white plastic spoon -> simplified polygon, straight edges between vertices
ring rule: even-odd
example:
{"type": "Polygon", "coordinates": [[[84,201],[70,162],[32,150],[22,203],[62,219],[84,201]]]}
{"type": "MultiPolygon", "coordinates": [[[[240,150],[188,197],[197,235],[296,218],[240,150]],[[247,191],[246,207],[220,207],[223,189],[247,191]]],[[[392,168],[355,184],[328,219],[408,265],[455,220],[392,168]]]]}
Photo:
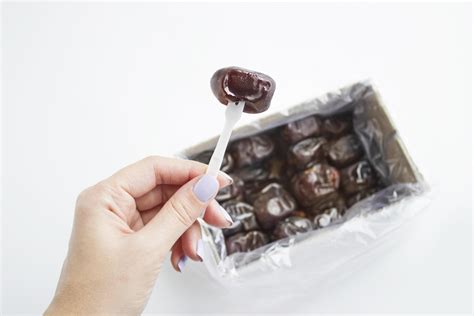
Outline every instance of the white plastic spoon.
{"type": "Polygon", "coordinates": [[[226,109],[225,114],[225,123],[222,131],[207,168],[206,174],[216,177],[221,167],[227,146],[228,145],[233,128],[240,118],[246,101],[240,101],[238,102],[229,102],[226,109]]]}

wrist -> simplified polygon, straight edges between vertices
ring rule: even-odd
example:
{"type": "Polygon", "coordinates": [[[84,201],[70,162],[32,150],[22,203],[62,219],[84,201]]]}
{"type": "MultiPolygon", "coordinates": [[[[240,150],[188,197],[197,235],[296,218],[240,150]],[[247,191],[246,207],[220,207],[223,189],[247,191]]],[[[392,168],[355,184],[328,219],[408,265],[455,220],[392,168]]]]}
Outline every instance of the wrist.
{"type": "Polygon", "coordinates": [[[57,289],[52,301],[48,307],[44,314],[47,315],[59,315],[80,314],[84,314],[88,313],[87,304],[84,297],[78,294],[74,294],[72,289],[64,289],[64,285],[57,289]]]}

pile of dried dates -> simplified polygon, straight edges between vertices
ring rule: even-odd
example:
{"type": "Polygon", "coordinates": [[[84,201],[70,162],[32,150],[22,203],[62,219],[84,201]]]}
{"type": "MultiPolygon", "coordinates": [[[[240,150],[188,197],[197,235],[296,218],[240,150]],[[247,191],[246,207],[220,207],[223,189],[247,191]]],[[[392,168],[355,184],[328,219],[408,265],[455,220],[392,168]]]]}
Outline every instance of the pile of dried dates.
{"type": "MultiPolygon", "coordinates": [[[[234,180],[232,185],[221,190],[216,197],[217,201],[228,211],[234,222],[230,228],[223,230],[228,254],[252,251],[270,242],[314,230],[326,227],[343,216],[347,208],[383,188],[376,172],[366,158],[362,145],[353,130],[351,113],[328,117],[310,116],[284,125],[257,135],[235,141],[229,146],[221,169],[230,175],[234,180]]],[[[212,151],[200,153],[192,159],[208,164],[212,151]]]]}

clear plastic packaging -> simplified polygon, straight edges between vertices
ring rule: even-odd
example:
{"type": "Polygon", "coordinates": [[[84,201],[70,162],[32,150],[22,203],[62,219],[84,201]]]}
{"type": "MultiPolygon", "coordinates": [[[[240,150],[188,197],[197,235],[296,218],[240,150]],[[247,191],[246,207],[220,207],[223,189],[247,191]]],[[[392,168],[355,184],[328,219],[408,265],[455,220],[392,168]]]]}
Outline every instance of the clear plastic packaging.
{"type": "MultiPolygon", "coordinates": [[[[297,280],[300,291],[307,285],[320,281],[334,273],[340,275],[350,270],[341,268],[383,241],[386,235],[397,228],[422,209],[429,201],[426,196],[428,186],[409,156],[374,86],[368,81],[357,83],[320,97],[289,108],[285,111],[268,116],[234,131],[232,138],[234,140],[261,133],[311,115],[329,116],[349,111],[353,113],[353,128],[363,146],[366,157],[377,172],[385,188],[355,204],[346,211],[343,216],[334,222],[330,226],[273,242],[250,252],[227,255],[224,236],[221,230],[201,222],[205,253],[204,263],[212,276],[221,283],[228,285],[262,287],[268,292],[273,290],[283,293],[278,285],[289,284],[297,280]]],[[[217,137],[181,152],[180,156],[188,158],[214,147],[217,137]]]]}

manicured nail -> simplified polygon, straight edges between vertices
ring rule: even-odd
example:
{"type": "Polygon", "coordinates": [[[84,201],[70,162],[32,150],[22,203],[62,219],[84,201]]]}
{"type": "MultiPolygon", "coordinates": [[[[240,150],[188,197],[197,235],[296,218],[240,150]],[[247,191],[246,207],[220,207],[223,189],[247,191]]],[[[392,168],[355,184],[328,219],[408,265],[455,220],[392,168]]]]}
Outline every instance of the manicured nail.
{"type": "Polygon", "coordinates": [[[234,182],[233,178],[224,172],[220,171],[221,175],[228,181],[228,185],[230,185],[234,182]]]}
{"type": "Polygon", "coordinates": [[[233,221],[231,217],[227,211],[221,206],[219,204],[219,207],[220,211],[229,224],[229,226],[233,224],[233,221]]]}
{"type": "Polygon", "coordinates": [[[219,186],[219,184],[216,178],[210,175],[203,175],[198,181],[195,185],[193,191],[197,198],[202,202],[206,202],[208,201],[215,196],[218,190],[219,186]]]}
{"type": "Polygon", "coordinates": [[[184,256],[181,257],[177,265],[179,270],[179,272],[183,272],[183,270],[188,259],[188,257],[184,255],[184,256]]]}
{"type": "Polygon", "coordinates": [[[197,242],[196,249],[196,253],[201,261],[203,261],[204,253],[204,247],[202,239],[199,239],[197,242]]]}

